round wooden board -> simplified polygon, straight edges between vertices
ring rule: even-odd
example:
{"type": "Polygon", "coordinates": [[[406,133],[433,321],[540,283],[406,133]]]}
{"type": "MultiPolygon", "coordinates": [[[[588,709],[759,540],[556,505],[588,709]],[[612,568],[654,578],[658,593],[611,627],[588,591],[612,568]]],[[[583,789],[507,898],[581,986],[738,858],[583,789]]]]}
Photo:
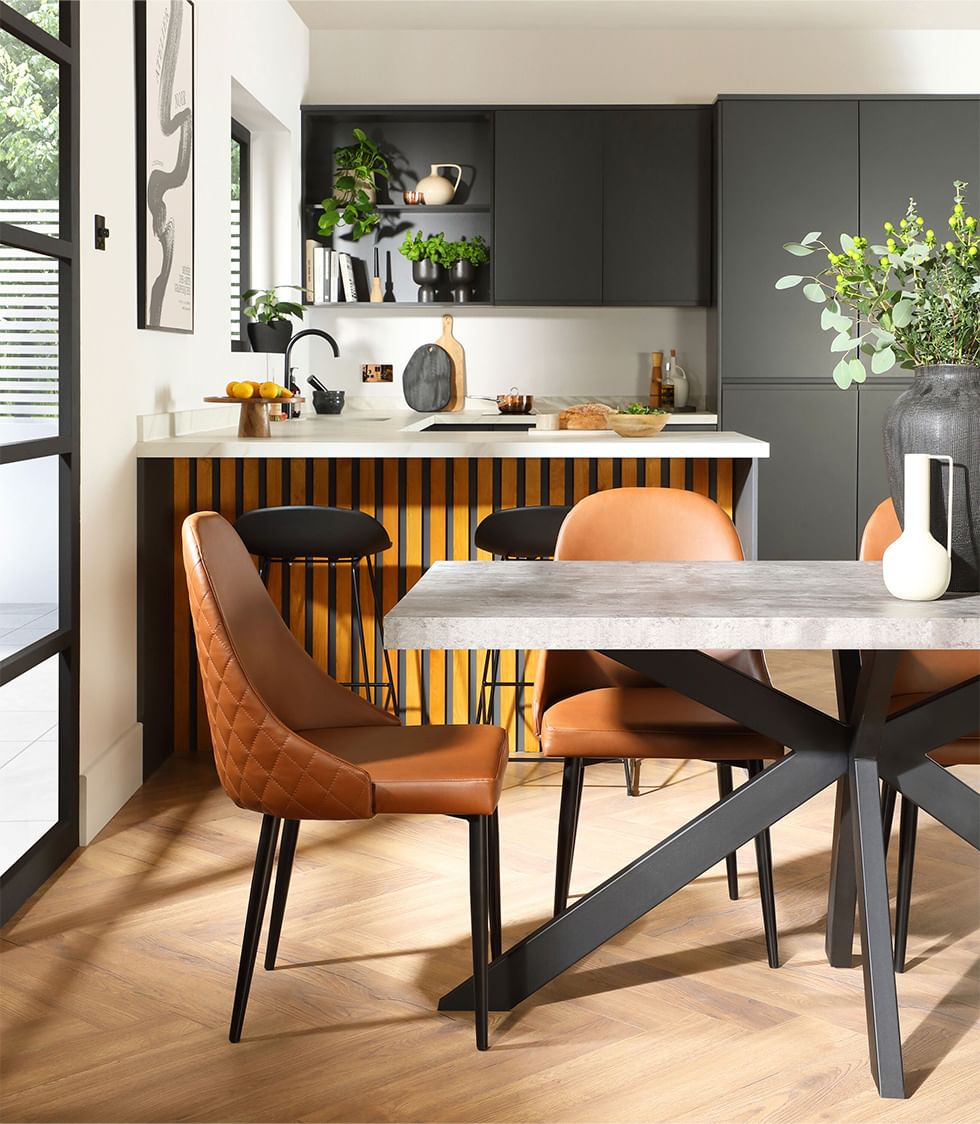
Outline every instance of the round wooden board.
{"type": "Polygon", "coordinates": [[[267,399],[256,396],[246,399],[237,398],[228,396],[207,396],[203,400],[208,403],[215,403],[245,405],[269,405],[298,402],[302,403],[306,401],[305,397],[295,395],[289,399],[283,398],[267,399]]]}

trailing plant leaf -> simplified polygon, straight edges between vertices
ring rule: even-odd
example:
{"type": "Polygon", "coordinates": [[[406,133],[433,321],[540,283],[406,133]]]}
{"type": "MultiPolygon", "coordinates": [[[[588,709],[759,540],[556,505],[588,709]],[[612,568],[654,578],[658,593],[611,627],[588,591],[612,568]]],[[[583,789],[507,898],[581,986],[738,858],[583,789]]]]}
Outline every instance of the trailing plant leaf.
{"type": "Polygon", "coordinates": [[[852,379],[849,362],[847,358],[842,358],[834,368],[832,374],[833,379],[840,389],[846,389],[850,386],[852,379]]]}
{"type": "Polygon", "coordinates": [[[790,253],[796,256],[806,256],[814,252],[814,248],[798,243],[788,242],[790,243],[783,244],[783,248],[790,253]]]}
{"type": "Polygon", "coordinates": [[[859,346],[862,342],[861,337],[851,338],[846,334],[839,334],[833,341],[831,345],[831,352],[845,352],[859,346]]]}
{"type": "Polygon", "coordinates": [[[863,383],[866,379],[866,371],[861,360],[856,357],[848,361],[848,367],[850,372],[851,378],[854,382],[863,383]]]}
{"type": "Polygon", "coordinates": [[[871,359],[871,368],[873,373],[877,374],[881,374],[892,368],[896,362],[896,356],[891,346],[887,346],[874,353],[871,359]]]}
{"type": "Polygon", "coordinates": [[[803,295],[810,301],[817,303],[823,303],[825,299],[825,292],[819,283],[812,282],[804,286],[803,291],[803,295]]]}
{"type": "Polygon", "coordinates": [[[899,300],[892,310],[891,317],[892,322],[895,328],[899,329],[907,327],[911,322],[913,316],[914,306],[912,300],[899,300]]]}
{"type": "Polygon", "coordinates": [[[303,305],[295,302],[279,300],[278,290],[291,289],[304,293],[309,292],[300,286],[282,285],[267,290],[249,289],[240,297],[244,301],[253,301],[242,310],[245,316],[263,324],[269,324],[288,320],[291,315],[301,320],[304,313],[303,305]]]}
{"type": "Polygon", "coordinates": [[[774,287],[778,290],[794,287],[804,279],[799,275],[785,275],[777,280],[774,287]]]}

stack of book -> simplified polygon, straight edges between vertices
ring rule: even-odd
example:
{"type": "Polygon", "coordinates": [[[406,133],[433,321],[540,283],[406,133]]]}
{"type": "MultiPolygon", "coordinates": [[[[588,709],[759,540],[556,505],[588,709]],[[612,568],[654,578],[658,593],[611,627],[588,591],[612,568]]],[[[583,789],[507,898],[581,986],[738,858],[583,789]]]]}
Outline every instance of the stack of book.
{"type": "Polygon", "coordinates": [[[305,286],[309,299],[315,304],[358,301],[352,258],[350,254],[334,250],[310,238],[306,243],[305,268],[305,286]]]}

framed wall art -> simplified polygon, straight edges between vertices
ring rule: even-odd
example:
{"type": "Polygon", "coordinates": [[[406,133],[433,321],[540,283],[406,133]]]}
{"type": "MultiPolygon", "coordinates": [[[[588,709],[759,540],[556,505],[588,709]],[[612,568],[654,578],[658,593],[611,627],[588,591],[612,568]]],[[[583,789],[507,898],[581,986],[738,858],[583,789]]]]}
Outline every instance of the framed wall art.
{"type": "Polygon", "coordinates": [[[193,0],[135,0],[137,140],[138,327],[146,329],[190,333],[194,330],[194,12],[193,0]]]}

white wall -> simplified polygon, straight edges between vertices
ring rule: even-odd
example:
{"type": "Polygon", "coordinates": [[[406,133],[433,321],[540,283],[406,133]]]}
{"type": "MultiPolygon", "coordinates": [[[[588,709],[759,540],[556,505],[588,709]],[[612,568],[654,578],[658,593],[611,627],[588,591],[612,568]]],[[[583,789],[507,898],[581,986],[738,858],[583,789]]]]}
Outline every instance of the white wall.
{"type": "Polygon", "coordinates": [[[264,216],[256,206],[255,223],[263,224],[264,262],[280,282],[298,274],[299,219],[297,209],[288,205],[299,193],[299,108],[306,84],[308,37],[306,28],[284,0],[195,0],[195,196],[196,200],[195,333],[189,336],[136,330],[136,270],[134,40],[132,0],[103,0],[81,6],[81,213],[82,217],[81,398],[81,749],[83,842],[91,838],[141,782],[141,747],[136,715],[136,465],[133,451],[137,415],[198,406],[203,395],[222,390],[229,378],[265,376],[266,356],[231,353],[227,325],[230,248],[228,201],[230,194],[229,137],[233,78],[269,111],[264,142],[280,163],[266,178],[275,197],[275,214],[264,216]],[[105,214],[111,232],[106,253],[95,252],[90,240],[93,213],[105,214]]]}
{"type": "MultiPolygon", "coordinates": [[[[788,32],[590,31],[312,31],[310,77],[305,99],[309,104],[624,104],[712,102],[719,93],[976,93],[980,88],[980,32],[823,31],[788,32]]],[[[704,310],[579,309],[572,312],[536,310],[460,314],[457,336],[465,346],[471,394],[496,393],[516,382],[533,394],[643,394],[647,352],[677,347],[694,381],[692,394],[703,402],[707,348],[704,310]]],[[[358,386],[360,362],[394,362],[397,377],[415,346],[438,337],[439,324],[416,313],[381,316],[315,310],[309,321],[336,334],[343,355],[338,363],[312,355],[315,370],[331,384],[351,390],[358,386]]],[[[583,183],[600,170],[583,166],[583,183]]],[[[714,390],[707,386],[708,406],[714,406],[714,390]]]]}

